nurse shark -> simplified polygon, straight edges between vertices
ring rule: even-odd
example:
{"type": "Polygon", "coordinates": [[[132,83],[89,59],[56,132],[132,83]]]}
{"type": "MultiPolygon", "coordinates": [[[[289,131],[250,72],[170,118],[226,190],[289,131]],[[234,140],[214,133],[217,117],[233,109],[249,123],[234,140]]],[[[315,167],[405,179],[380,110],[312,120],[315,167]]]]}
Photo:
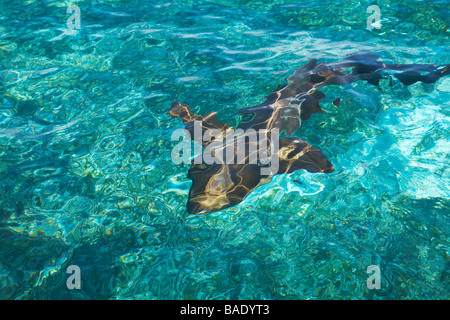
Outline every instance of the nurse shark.
{"type": "MultiPolygon", "coordinates": [[[[262,184],[269,182],[274,175],[290,173],[302,169],[315,173],[330,173],[334,171],[334,166],[321,151],[300,138],[292,137],[279,138],[279,131],[291,136],[301,126],[301,122],[309,119],[315,113],[324,113],[319,104],[325,95],[320,88],[330,85],[345,85],[361,80],[378,87],[381,79],[388,78],[392,87],[392,76],[405,85],[410,85],[417,82],[434,83],[440,78],[450,73],[450,65],[418,64],[384,64],[377,55],[368,53],[359,53],[345,57],[340,61],[328,63],[318,63],[317,59],[312,59],[287,78],[287,84],[282,85],[265,97],[265,101],[258,105],[239,110],[237,113],[245,116],[235,129],[215,119],[217,112],[200,115],[194,114],[187,105],[177,102],[173,103],[168,113],[174,118],[181,118],[187,132],[192,136],[201,137],[197,140],[205,150],[218,141],[224,141],[229,132],[235,133],[234,138],[245,143],[238,151],[236,140],[232,139],[215,149],[212,154],[223,154],[224,149],[233,150],[225,161],[216,156],[215,161],[192,161],[187,176],[192,182],[186,207],[188,214],[205,214],[221,210],[238,204],[251,192],[262,184]],[[250,131],[263,133],[258,140],[246,139],[245,134],[250,131]],[[220,132],[224,138],[218,138],[217,133],[212,140],[210,132],[220,132]],[[257,150],[264,146],[267,156],[257,150]]],[[[332,103],[338,107],[341,99],[337,97],[332,103]]]]}

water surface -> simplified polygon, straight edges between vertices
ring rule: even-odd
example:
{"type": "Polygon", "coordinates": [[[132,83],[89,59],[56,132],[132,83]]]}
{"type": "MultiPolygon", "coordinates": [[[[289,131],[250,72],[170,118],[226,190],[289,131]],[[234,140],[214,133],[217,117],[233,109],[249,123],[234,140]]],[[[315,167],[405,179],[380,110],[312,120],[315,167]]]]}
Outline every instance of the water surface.
{"type": "Polygon", "coordinates": [[[174,100],[190,105],[196,113],[219,111],[219,118],[234,126],[237,122],[236,110],[263,102],[262,98],[311,57],[333,62],[349,54],[361,51],[377,52],[386,63],[450,63],[449,42],[449,10],[448,1],[379,1],[382,28],[369,30],[366,26],[368,1],[176,1],[1,1],[0,5],[0,299],[449,299],[450,146],[450,76],[432,85],[417,83],[408,87],[396,82],[392,88],[384,81],[379,88],[360,82],[344,87],[327,87],[321,105],[327,114],[315,114],[294,134],[323,151],[336,168],[333,174],[312,174],[302,171],[280,176],[254,191],[238,206],[205,216],[186,215],[185,205],[191,182],[186,176],[188,166],[171,163],[171,133],[183,124],[166,113],[174,100]],[[77,264],[81,271],[81,290],[69,290],[66,285],[68,266],[77,264]],[[381,269],[381,289],[368,290],[366,269],[373,264],[381,269]],[[67,29],[67,8],[75,3],[80,9],[81,29],[67,29]],[[343,99],[338,109],[331,104],[335,95],[343,99]]]}

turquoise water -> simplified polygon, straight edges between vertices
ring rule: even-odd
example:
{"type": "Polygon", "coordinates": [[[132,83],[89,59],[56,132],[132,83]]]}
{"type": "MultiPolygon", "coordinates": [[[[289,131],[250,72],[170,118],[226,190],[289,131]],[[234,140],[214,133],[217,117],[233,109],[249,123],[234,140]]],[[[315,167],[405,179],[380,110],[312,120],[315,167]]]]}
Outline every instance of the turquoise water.
{"type": "Polygon", "coordinates": [[[174,165],[170,156],[174,143],[169,140],[174,129],[182,128],[181,121],[166,114],[173,100],[183,102],[200,114],[219,110],[219,118],[235,126],[235,111],[258,103],[312,56],[330,62],[359,51],[377,52],[384,62],[449,64],[449,1],[227,1],[12,1],[0,1],[0,299],[449,299],[450,171],[450,76],[431,84],[416,83],[410,86],[381,84],[379,88],[360,82],[344,87],[332,86],[323,88],[328,97],[320,102],[326,113],[313,115],[294,135],[321,149],[337,170],[330,174],[313,174],[303,171],[275,177],[271,183],[259,187],[237,206],[207,215],[187,215],[185,207],[191,182],[186,176],[188,165],[174,165]],[[368,30],[366,8],[373,3],[380,7],[381,28],[368,30]],[[67,6],[79,5],[81,29],[67,29],[67,6]],[[381,289],[369,289],[366,284],[370,264],[381,268],[381,289]],[[81,289],[67,289],[68,266],[80,266],[81,289]],[[331,103],[336,95],[343,99],[338,109],[331,103]]]}

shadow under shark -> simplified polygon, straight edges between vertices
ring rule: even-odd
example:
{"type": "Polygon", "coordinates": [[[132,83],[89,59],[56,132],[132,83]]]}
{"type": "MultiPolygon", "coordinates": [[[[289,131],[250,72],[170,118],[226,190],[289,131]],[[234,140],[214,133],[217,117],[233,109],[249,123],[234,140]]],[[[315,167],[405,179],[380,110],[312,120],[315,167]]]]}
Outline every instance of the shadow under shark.
{"type": "MultiPolygon", "coordinates": [[[[385,64],[380,61],[378,55],[362,53],[349,56],[340,61],[331,63],[317,63],[316,59],[312,59],[287,78],[288,84],[281,85],[267,96],[262,104],[240,110],[236,113],[250,115],[249,119],[240,122],[236,129],[248,130],[252,129],[267,132],[263,140],[257,142],[246,140],[244,145],[245,163],[237,161],[238,152],[234,151],[234,159],[212,163],[192,161],[187,177],[193,181],[186,207],[189,214],[203,214],[218,211],[238,204],[251,192],[260,185],[269,182],[274,175],[289,173],[302,169],[312,172],[330,173],[334,171],[333,165],[321,151],[299,138],[286,137],[281,139],[272,133],[277,130],[291,136],[301,125],[301,121],[309,119],[313,113],[324,113],[318,102],[326,96],[319,88],[329,85],[346,85],[359,80],[363,80],[378,87],[380,79],[389,78],[392,87],[392,76],[407,86],[417,82],[434,83],[441,77],[450,74],[450,65],[437,66],[432,64],[385,64]],[[258,148],[263,143],[269,146],[268,150],[272,150],[271,161],[277,160],[276,170],[260,170],[267,166],[267,162],[263,162],[259,154],[255,155],[257,162],[249,162],[256,143],[258,148]],[[272,148],[276,144],[278,148],[272,148]]],[[[200,115],[194,114],[187,105],[175,101],[168,112],[173,118],[180,117],[189,135],[194,136],[194,123],[201,123],[200,142],[205,149],[215,141],[210,137],[204,140],[204,135],[213,130],[219,130],[223,136],[232,128],[216,119],[217,112],[200,115]]],[[[332,102],[339,107],[340,97],[332,102]]],[[[236,147],[233,141],[232,147],[236,147]]]]}

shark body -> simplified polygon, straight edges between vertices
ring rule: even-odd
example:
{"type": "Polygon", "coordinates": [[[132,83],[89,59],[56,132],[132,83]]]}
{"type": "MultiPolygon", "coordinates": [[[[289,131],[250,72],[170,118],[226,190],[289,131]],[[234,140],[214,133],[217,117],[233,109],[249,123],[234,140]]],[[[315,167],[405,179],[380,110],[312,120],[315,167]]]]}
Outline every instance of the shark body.
{"type": "MultiPolygon", "coordinates": [[[[259,148],[262,142],[245,141],[245,163],[237,161],[212,163],[192,163],[187,176],[193,181],[186,207],[189,214],[203,214],[218,211],[238,204],[251,192],[260,185],[269,182],[274,175],[290,173],[302,169],[312,172],[329,173],[334,172],[334,167],[321,151],[299,138],[287,137],[280,139],[272,133],[277,130],[291,136],[301,125],[301,121],[307,120],[315,113],[324,113],[318,102],[326,96],[319,88],[329,85],[347,85],[360,79],[378,87],[381,78],[394,77],[406,86],[416,82],[433,83],[443,76],[450,74],[450,65],[418,64],[385,64],[379,60],[379,55],[362,53],[349,56],[340,61],[331,63],[318,63],[316,59],[312,59],[297,70],[287,79],[288,83],[280,86],[268,95],[262,104],[239,110],[238,114],[247,115],[247,119],[241,121],[236,129],[266,131],[263,141],[271,147],[276,144],[276,157],[277,163],[276,170],[260,170],[263,165],[259,155],[253,155],[259,160],[255,163],[249,162],[256,143],[259,148]]],[[[225,137],[229,129],[234,129],[216,119],[216,112],[203,115],[194,114],[187,105],[175,101],[168,112],[173,118],[180,117],[187,131],[193,135],[195,122],[201,123],[202,134],[213,130],[220,131],[225,137]]],[[[205,149],[213,142],[212,138],[201,142],[205,149]]],[[[333,101],[334,106],[340,106],[340,97],[333,101]]],[[[238,160],[236,151],[232,160],[238,160]]]]}

